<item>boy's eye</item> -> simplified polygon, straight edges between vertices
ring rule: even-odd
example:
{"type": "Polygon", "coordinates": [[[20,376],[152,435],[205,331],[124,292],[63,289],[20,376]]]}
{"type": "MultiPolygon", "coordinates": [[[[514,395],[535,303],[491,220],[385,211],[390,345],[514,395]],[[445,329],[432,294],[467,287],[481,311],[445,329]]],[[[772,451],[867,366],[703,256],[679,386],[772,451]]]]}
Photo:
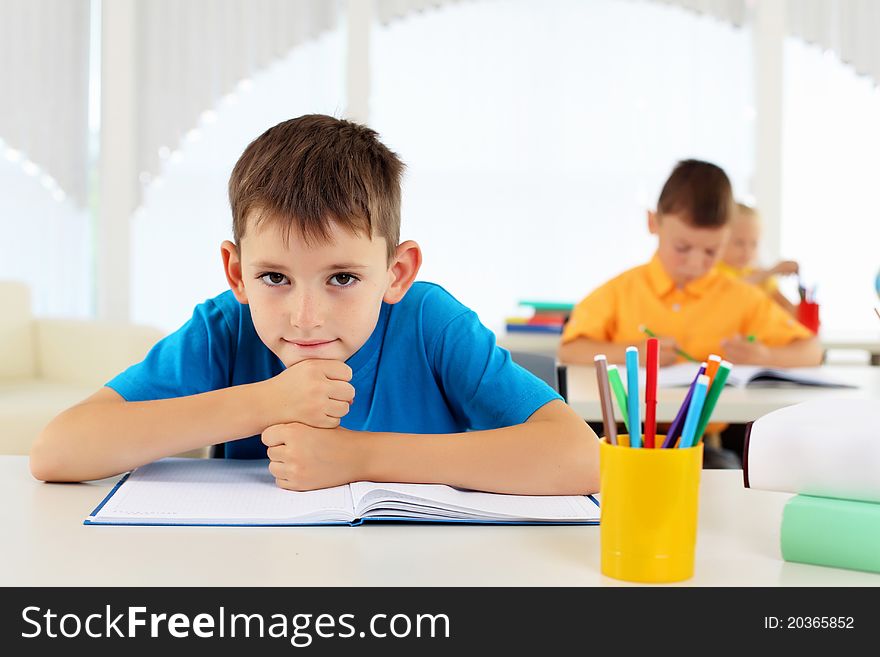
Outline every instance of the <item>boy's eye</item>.
{"type": "Polygon", "coordinates": [[[267,285],[272,287],[277,286],[283,285],[287,281],[287,277],[277,272],[269,272],[260,276],[260,279],[267,285]]]}
{"type": "Polygon", "coordinates": [[[330,279],[331,285],[338,287],[347,287],[351,286],[354,282],[358,280],[355,276],[347,273],[339,273],[333,275],[330,279]]]}

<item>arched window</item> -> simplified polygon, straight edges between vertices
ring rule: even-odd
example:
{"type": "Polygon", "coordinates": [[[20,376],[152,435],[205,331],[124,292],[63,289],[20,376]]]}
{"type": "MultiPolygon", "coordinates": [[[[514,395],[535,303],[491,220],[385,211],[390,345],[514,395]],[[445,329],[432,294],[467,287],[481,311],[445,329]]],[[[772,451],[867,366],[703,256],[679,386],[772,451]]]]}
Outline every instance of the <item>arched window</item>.
{"type": "Polygon", "coordinates": [[[92,289],[90,224],[87,210],[77,206],[53,178],[26,154],[0,141],[0,220],[2,247],[0,251],[0,279],[21,280],[29,285],[33,311],[38,315],[85,317],[92,313],[92,289]]]}
{"type": "MultiPolygon", "coordinates": [[[[874,287],[880,264],[880,207],[877,200],[877,190],[880,183],[880,89],[875,81],[858,75],[835,56],[796,39],[787,39],[785,47],[785,87],[783,128],[782,248],[785,254],[801,261],[804,284],[811,289],[815,285],[823,328],[833,332],[870,332],[877,336],[877,320],[872,307],[880,305],[874,287]]],[[[793,290],[788,296],[796,298],[793,290]]]]}
{"type": "Polygon", "coordinates": [[[498,330],[524,297],[575,301],[612,276],[651,257],[656,242],[647,232],[646,210],[653,207],[665,178],[679,158],[695,157],[712,161],[725,168],[739,194],[747,194],[753,170],[753,120],[750,32],[704,16],[659,4],[613,0],[537,2],[509,0],[456,4],[395,22],[377,30],[373,39],[371,123],[407,163],[402,237],[420,240],[426,254],[422,277],[442,284],[479,313],[485,324],[498,330]]]}
{"type": "Polygon", "coordinates": [[[286,56],[250,80],[246,80],[216,108],[207,108],[200,124],[176,150],[167,148],[160,152],[163,162],[161,174],[146,183],[143,205],[134,213],[131,238],[132,260],[132,320],[157,326],[168,331],[176,329],[191,316],[193,305],[228,288],[222,269],[219,246],[223,240],[232,238],[232,222],[227,193],[228,178],[238,158],[249,143],[272,125],[304,113],[325,113],[340,116],[344,109],[344,44],[341,32],[336,29],[295,48],[286,56]]]}

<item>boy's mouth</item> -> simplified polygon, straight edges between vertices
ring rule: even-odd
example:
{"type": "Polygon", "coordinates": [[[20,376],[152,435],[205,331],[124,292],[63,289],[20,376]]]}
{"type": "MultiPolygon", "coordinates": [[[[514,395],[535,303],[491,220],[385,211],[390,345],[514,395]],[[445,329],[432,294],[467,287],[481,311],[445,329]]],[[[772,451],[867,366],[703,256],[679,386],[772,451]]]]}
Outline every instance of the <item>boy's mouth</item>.
{"type": "Polygon", "coordinates": [[[338,339],[326,340],[288,340],[284,339],[284,341],[295,346],[303,348],[315,348],[323,346],[328,345],[336,341],[338,339]]]}

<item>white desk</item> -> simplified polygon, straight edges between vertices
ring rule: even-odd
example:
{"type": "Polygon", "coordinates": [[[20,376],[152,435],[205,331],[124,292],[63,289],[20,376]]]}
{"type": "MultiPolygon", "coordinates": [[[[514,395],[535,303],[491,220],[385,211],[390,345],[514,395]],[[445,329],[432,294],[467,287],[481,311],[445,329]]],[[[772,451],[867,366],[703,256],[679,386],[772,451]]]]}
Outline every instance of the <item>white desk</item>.
{"type": "MultiPolygon", "coordinates": [[[[43,484],[30,478],[26,457],[0,456],[0,494],[4,501],[0,515],[3,537],[0,543],[0,585],[215,586],[362,586],[596,586],[626,584],[599,574],[599,528],[595,526],[426,526],[413,524],[310,528],[101,527],[81,525],[84,517],[102,500],[116,479],[84,484],[43,484]]],[[[685,585],[750,586],[803,585],[880,586],[880,575],[783,562],[779,553],[779,532],[782,507],[790,495],[743,489],[741,471],[703,470],[695,577],[685,585]]]]}
{"type": "MultiPolygon", "coordinates": [[[[860,387],[852,389],[824,388],[801,386],[770,388],[725,389],[719,400],[712,417],[713,422],[743,423],[752,421],[771,411],[805,401],[833,396],[843,398],[880,399],[880,367],[855,366],[823,366],[829,378],[848,382],[860,387]]],[[[595,372],[592,366],[568,365],[568,400],[573,409],[589,422],[601,422],[602,418],[595,372]]],[[[669,422],[673,420],[687,392],[687,387],[677,388],[662,388],[658,389],[657,420],[661,422],[669,422]]]]}
{"type": "Polygon", "coordinates": [[[819,337],[824,350],[855,350],[868,352],[871,365],[880,365],[880,330],[874,331],[848,331],[820,332],[819,337]]]}

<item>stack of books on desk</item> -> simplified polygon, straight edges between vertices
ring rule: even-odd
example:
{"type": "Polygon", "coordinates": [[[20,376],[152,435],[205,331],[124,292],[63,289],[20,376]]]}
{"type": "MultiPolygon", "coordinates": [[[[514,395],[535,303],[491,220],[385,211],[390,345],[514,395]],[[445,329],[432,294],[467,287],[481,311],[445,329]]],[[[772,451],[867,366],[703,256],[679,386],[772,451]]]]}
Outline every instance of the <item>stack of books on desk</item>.
{"type": "Polygon", "coordinates": [[[528,316],[520,317],[507,317],[506,322],[506,328],[507,332],[561,334],[565,323],[567,321],[573,307],[572,303],[560,302],[532,301],[520,301],[518,305],[532,309],[528,316]]]}
{"type": "Polygon", "coordinates": [[[746,487],[797,493],[784,507],[781,528],[781,549],[783,558],[788,561],[875,572],[880,572],[880,431],[875,423],[877,400],[836,400],[832,398],[788,407],[767,414],[750,425],[744,452],[744,479],[746,487]]]}

